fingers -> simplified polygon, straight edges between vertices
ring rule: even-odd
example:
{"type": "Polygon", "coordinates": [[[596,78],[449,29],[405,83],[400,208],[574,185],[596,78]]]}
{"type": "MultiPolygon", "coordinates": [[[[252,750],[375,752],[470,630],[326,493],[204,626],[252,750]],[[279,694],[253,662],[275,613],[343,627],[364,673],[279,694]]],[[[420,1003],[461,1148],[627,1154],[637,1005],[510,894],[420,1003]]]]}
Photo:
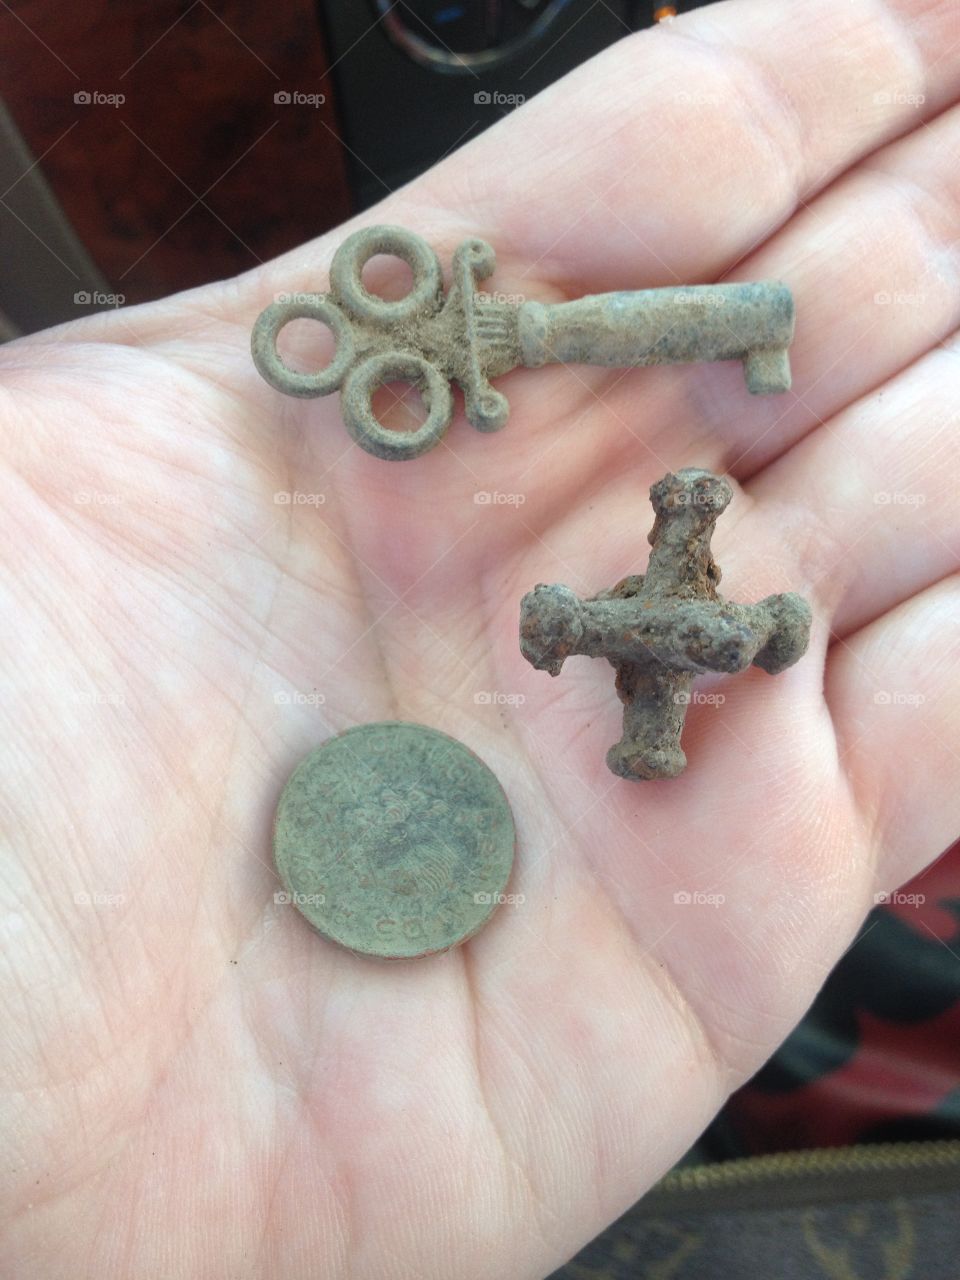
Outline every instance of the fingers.
{"type": "Polygon", "coordinates": [[[826,0],[787,9],[754,0],[741,0],[690,14],[620,42],[545,91],[508,120],[449,158],[409,192],[459,213],[475,229],[498,228],[501,253],[524,263],[519,277],[553,279],[561,289],[588,283],[591,290],[684,282],[711,277],[739,258],[846,167],[944,107],[960,90],[960,17],[946,5],[859,0],[839,6],[826,0]]]}
{"type": "Polygon", "coordinates": [[[960,831],[960,793],[956,784],[960,768],[960,574],[956,574],[832,647],[827,665],[825,690],[836,728],[840,758],[863,814],[879,838],[883,852],[878,872],[878,889],[897,887],[952,843],[960,831]]]}
{"type": "MultiPolygon", "coordinates": [[[[363,215],[357,223],[397,222],[427,236],[444,261],[463,234],[487,234],[495,243],[505,287],[567,294],[710,279],[742,257],[845,168],[940,111],[960,93],[960,19],[949,5],[905,0],[854,0],[839,7],[827,0],[778,10],[758,0],[733,0],[625,39],[579,68],[412,183],[363,215]]],[[[285,289],[321,288],[340,229],[252,272],[216,302],[218,312],[236,314],[285,289]]]]}
{"type": "Polygon", "coordinates": [[[830,619],[833,634],[844,637],[960,568],[960,497],[955,480],[960,464],[960,360],[960,338],[930,354],[885,386],[882,392],[863,399],[797,445],[746,487],[756,509],[731,534],[735,544],[789,548],[797,567],[795,590],[807,593],[830,619]]]}
{"type": "MultiPolygon", "coordinates": [[[[737,366],[697,366],[669,370],[599,371],[580,366],[515,375],[503,381],[524,434],[511,437],[516,474],[505,478],[514,489],[546,464],[555,483],[542,497],[544,521],[567,508],[582,487],[584,474],[596,474],[600,463],[605,486],[619,473],[664,471],[682,465],[705,465],[746,480],[852,401],[894,376],[952,333],[960,321],[960,177],[960,108],[871,157],[813,202],[761,251],[739,266],[738,276],[782,278],[791,284],[797,301],[797,335],[791,351],[795,390],[783,396],[749,397],[737,366]]],[[[867,435],[862,443],[872,458],[880,444],[867,435]]],[[[541,516],[531,503],[526,510],[532,520],[541,516]]]]}
{"type": "Polygon", "coordinates": [[[960,322],[960,113],[956,108],[925,128],[880,151],[834,185],[759,252],[740,266],[737,275],[782,275],[794,289],[798,313],[797,335],[791,351],[795,385],[789,395],[751,402],[744,414],[731,415],[715,402],[705,404],[705,429],[723,442],[726,466],[743,480],[848,403],[889,379],[952,333],[960,322]]]}
{"type": "MultiPolygon", "coordinates": [[[[513,402],[509,432],[521,474],[556,440],[556,419],[576,420],[565,446],[568,474],[578,485],[585,468],[645,442],[662,471],[696,450],[696,461],[746,477],[830,414],[924,350],[957,323],[956,265],[943,247],[954,233],[947,155],[959,125],[947,117],[918,129],[956,96],[960,83],[960,17],[951,5],[857,0],[839,7],[825,2],[772,11],[759,0],[742,0],[692,14],[614,46],[361,220],[405,222],[426,236],[443,257],[466,230],[490,235],[500,256],[497,286],[541,296],[710,278],[739,262],[738,275],[784,275],[796,291],[800,321],[794,356],[796,397],[748,398],[737,367],[613,373],[579,368],[519,373],[502,384],[513,402]],[[759,254],[742,261],[754,245],[841,172],[869,154],[868,168],[840,181],[759,254]],[[877,295],[915,295],[918,279],[926,279],[923,306],[880,305],[877,295]],[[884,177],[876,177],[878,145],[906,132],[909,140],[883,153],[884,177]],[[864,270],[864,263],[883,264],[878,275],[864,270]],[[930,175],[943,175],[930,198],[930,175]]],[[[235,342],[237,325],[246,333],[259,308],[279,289],[322,289],[338,231],[237,281],[204,292],[210,331],[231,327],[223,378],[257,388],[258,406],[275,403],[252,373],[246,344],[235,342]]],[[[506,443],[466,431],[460,414],[442,456],[467,484],[493,452],[509,471],[506,443]]],[[[115,340],[165,343],[184,362],[207,359],[208,344],[170,343],[169,318],[149,307],[125,317],[115,340]]],[[[338,405],[308,405],[299,416],[332,421],[326,462],[342,459],[338,405]]]]}

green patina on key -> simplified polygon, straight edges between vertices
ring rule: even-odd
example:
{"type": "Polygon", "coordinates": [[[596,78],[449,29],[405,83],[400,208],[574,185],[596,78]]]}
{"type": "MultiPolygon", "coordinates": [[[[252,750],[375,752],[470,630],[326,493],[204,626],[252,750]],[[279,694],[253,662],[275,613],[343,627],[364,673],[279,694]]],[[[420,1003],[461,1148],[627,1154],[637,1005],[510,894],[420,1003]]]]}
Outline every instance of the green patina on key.
{"type": "Polygon", "coordinates": [[[340,390],[343,421],[358,445],[381,459],[400,460],[416,457],[438,444],[453,417],[452,382],[463,388],[468,421],[480,431],[497,431],[507,423],[509,402],[489,381],[517,367],[537,367],[552,363],[583,363],[613,367],[733,360],[743,361],[747,388],[754,394],[776,394],[790,389],[789,345],[795,331],[792,292],[780,282],[708,285],[604,293],[557,304],[525,301],[517,305],[485,299],[475,287],[495,270],[493,247],[478,237],[466,240],[454,251],[451,287],[445,296],[438,256],[422,238],[400,227],[376,226],[351,234],[333,255],[329,291],[273,303],[259,315],[252,333],[252,357],[263,378],[280,392],[300,397],[322,396],[340,390]],[[317,373],[297,373],[284,364],[277,350],[277,336],[286,323],[308,317],[329,325],[337,347],[331,364],[317,373]],[[387,429],[376,418],[370,401],[378,386],[391,381],[406,381],[418,387],[428,413],[422,425],[408,434],[387,429]],[[366,291],[360,276],[364,266],[377,253],[398,256],[412,268],[413,286],[404,298],[390,302],[366,291]]]}

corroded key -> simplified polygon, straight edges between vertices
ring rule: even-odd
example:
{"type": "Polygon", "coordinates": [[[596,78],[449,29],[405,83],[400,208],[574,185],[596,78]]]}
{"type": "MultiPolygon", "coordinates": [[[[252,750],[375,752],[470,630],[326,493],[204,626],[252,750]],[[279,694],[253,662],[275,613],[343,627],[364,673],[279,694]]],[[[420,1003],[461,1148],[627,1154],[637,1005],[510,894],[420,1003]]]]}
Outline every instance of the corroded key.
{"type": "Polygon", "coordinates": [[[444,297],[439,259],[424,239],[399,227],[376,226],[353,233],[336,251],[330,269],[330,291],[273,303],[259,315],[252,333],[252,356],[261,375],[277,390],[299,397],[322,396],[341,389],[341,413],[351,435],[365,450],[383,459],[400,460],[418,456],[438,444],[453,418],[452,381],[463,388],[468,421],[480,431],[497,431],[506,424],[510,405],[489,381],[519,366],[538,367],[552,362],[624,367],[700,361],[743,360],[747,388],[754,394],[774,394],[790,389],[789,345],[793,337],[794,311],[791,291],[780,282],[690,286],[599,294],[553,305],[529,300],[517,305],[484,299],[475,286],[494,272],[495,256],[492,246],[477,237],[462,242],[454,252],[451,287],[444,297]],[[329,325],[337,345],[332,362],[318,373],[297,373],[284,364],[277,350],[277,335],[288,322],[309,317],[329,325]],[[413,432],[390,431],[377,420],[370,400],[379,385],[401,380],[417,385],[428,413],[425,422],[413,432]],[[404,298],[390,302],[367,292],[360,277],[364,266],[376,254],[396,255],[411,267],[414,285],[404,298]]]}

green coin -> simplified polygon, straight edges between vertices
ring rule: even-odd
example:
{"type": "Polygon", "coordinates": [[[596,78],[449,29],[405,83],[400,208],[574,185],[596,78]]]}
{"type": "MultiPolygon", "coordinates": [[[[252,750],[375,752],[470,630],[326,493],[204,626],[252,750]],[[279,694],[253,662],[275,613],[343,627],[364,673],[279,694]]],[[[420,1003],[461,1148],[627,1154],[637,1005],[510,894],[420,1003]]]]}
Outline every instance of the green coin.
{"type": "Polygon", "coordinates": [[[280,797],[274,829],[274,857],[287,897],[321,934],[353,951],[388,958],[415,957],[447,950],[476,933],[503,899],[515,855],[515,830],[509,804],[497,778],[484,763],[458,740],[425,726],[403,722],[380,722],[352,728],[313,750],[294,771],[280,797]]]}

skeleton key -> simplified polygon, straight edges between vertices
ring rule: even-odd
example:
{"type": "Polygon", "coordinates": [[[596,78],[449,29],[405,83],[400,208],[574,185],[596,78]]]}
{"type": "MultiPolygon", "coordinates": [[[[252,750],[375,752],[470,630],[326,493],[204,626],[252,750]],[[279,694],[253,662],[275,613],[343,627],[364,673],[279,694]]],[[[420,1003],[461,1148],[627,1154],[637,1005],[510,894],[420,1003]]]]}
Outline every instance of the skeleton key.
{"type": "Polygon", "coordinates": [[[451,287],[444,298],[440,262],[424,239],[400,227],[374,226],[350,235],[333,255],[328,293],[305,294],[269,305],[256,320],[252,335],[252,356],[260,374],[277,390],[298,397],[322,396],[340,389],[342,418],[355,441],[368,452],[391,461],[416,457],[438,444],[450,424],[454,410],[451,382],[463,388],[467,419],[478,431],[497,431],[506,424],[510,405],[489,381],[517,367],[538,367],[550,363],[586,363],[617,368],[699,361],[743,360],[747,389],[754,394],[784,393],[791,385],[788,351],[795,326],[791,291],[780,282],[708,285],[604,293],[554,305],[530,301],[515,305],[485,299],[476,288],[496,267],[493,247],[477,237],[462,242],[454,252],[451,287]],[[317,373],[303,374],[286,367],[277,350],[277,335],[288,322],[308,317],[329,325],[337,346],[331,363],[317,373]],[[426,420],[412,433],[384,428],[373,412],[371,398],[380,384],[403,380],[418,387],[427,411],[426,420]],[[367,292],[361,280],[362,268],[376,254],[396,255],[411,267],[414,285],[402,299],[390,302],[367,292]]]}

